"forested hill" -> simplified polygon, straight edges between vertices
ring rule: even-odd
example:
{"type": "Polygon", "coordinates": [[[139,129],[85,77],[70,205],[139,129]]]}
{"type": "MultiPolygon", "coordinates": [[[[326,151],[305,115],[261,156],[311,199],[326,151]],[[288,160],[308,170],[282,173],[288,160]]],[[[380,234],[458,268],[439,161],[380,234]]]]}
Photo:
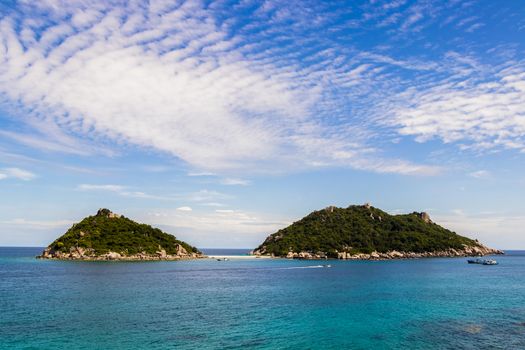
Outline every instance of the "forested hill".
{"type": "Polygon", "coordinates": [[[108,259],[115,260],[119,259],[138,260],[171,259],[198,257],[202,254],[198,249],[182,241],[178,240],[173,236],[149,225],[135,222],[123,216],[114,213],[107,209],[100,209],[96,215],[87,217],[75,224],[64,234],[51,243],[40,258],[73,259],[108,259]]]}
{"type": "Polygon", "coordinates": [[[446,252],[441,255],[459,256],[464,255],[482,255],[490,253],[486,248],[476,240],[461,236],[431,221],[428,214],[415,212],[410,214],[398,215],[391,215],[379,209],[366,204],[361,206],[353,205],[346,208],[330,207],[313,212],[302,219],[283,229],[269,236],[253,253],[257,255],[269,255],[295,257],[335,257],[344,258],[361,257],[368,258],[364,255],[388,257],[387,253],[392,252],[414,253],[415,258],[429,253],[446,252]]]}

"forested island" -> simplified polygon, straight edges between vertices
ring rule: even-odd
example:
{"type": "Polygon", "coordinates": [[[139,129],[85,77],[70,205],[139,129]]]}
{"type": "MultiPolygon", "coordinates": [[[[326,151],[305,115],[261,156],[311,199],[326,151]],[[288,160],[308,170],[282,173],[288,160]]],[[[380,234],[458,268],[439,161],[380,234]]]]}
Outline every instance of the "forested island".
{"type": "Polygon", "coordinates": [[[58,238],[48,246],[38,258],[47,259],[72,260],[175,260],[201,258],[205,256],[198,249],[182,241],[178,240],[173,236],[149,225],[137,223],[123,216],[114,213],[107,209],[99,209],[96,215],[87,217],[75,224],[63,235],[58,238]]]}
{"type": "Polygon", "coordinates": [[[346,208],[340,208],[332,206],[311,213],[295,223],[268,236],[264,242],[251,253],[260,256],[266,255],[280,257],[310,259],[332,258],[347,259],[370,259],[374,260],[408,258],[439,257],[478,256],[504,253],[501,251],[486,247],[478,241],[459,235],[432,222],[428,214],[423,212],[399,215],[391,215],[366,203],[365,205],[353,205],[346,208]]]}

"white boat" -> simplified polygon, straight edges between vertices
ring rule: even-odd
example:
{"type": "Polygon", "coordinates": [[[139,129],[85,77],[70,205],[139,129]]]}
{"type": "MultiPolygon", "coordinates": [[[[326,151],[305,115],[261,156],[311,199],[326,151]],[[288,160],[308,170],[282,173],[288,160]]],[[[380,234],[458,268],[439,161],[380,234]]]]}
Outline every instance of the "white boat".
{"type": "Polygon", "coordinates": [[[496,265],[499,263],[495,260],[489,259],[482,259],[476,258],[478,259],[470,259],[466,261],[470,264],[474,264],[491,265],[496,265]]]}
{"type": "Polygon", "coordinates": [[[488,260],[484,260],[483,265],[496,265],[499,263],[495,260],[489,259],[488,260]]]}

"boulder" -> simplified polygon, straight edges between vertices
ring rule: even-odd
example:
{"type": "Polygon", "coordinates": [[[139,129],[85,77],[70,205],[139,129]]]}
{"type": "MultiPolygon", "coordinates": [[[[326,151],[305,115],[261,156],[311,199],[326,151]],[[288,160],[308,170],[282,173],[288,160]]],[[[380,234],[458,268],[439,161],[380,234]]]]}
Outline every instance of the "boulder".
{"type": "Polygon", "coordinates": [[[379,259],[380,257],[379,253],[376,251],[375,251],[371,253],[370,256],[371,259],[379,259]]]}
{"type": "Polygon", "coordinates": [[[418,214],[419,218],[423,220],[426,223],[432,223],[432,222],[428,213],[424,212],[422,212],[418,214]]]}
{"type": "Polygon", "coordinates": [[[108,260],[117,260],[122,258],[121,254],[120,254],[116,252],[107,252],[109,253],[105,254],[105,258],[108,260]]]}
{"type": "Polygon", "coordinates": [[[182,245],[178,244],[176,246],[176,255],[181,256],[187,256],[188,254],[187,250],[182,246],[182,245]]]}
{"type": "Polygon", "coordinates": [[[398,251],[394,250],[389,252],[389,256],[392,258],[401,258],[405,257],[405,254],[402,253],[398,251]]]}

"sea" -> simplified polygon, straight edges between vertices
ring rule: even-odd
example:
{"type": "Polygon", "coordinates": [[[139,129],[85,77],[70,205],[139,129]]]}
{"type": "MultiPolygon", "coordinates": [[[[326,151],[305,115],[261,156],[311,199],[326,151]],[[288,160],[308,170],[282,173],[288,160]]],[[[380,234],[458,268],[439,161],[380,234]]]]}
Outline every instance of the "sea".
{"type": "MultiPolygon", "coordinates": [[[[525,251],[507,251],[505,256],[496,256],[500,265],[488,266],[467,264],[466,258],[434,258],[414,260],[379,261],[306,261],[279,259],[231,258],[225,262],[212,259],[171,262],[91,262],[38,260],[34,258],[43,248],[0,248],[0,349],[525,349],[525,251]]],[[[203,250],[210,255],[245,256],[248,250],[203,250]]]]}

